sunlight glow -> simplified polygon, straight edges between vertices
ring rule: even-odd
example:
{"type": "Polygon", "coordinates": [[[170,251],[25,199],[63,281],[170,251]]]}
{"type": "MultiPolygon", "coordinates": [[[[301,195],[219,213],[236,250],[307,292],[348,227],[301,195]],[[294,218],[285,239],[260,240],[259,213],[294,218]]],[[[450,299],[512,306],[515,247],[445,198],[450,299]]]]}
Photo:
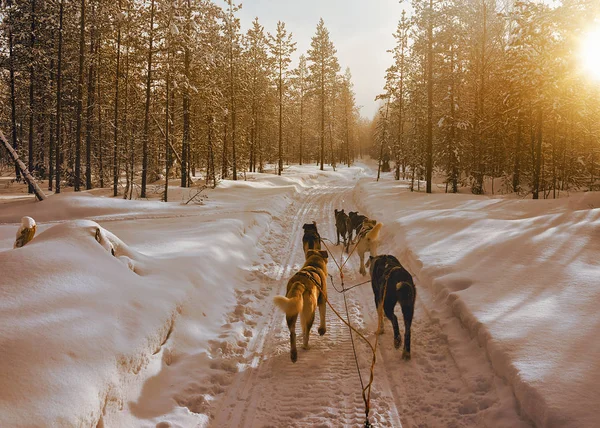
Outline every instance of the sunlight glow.
{"type": "Polygon", "coordinates": [[[599,27],[587,33],[582,42],[580,53],[582,64],[586,72],[593,78],[600,81],[600,27],[599,27]]]}

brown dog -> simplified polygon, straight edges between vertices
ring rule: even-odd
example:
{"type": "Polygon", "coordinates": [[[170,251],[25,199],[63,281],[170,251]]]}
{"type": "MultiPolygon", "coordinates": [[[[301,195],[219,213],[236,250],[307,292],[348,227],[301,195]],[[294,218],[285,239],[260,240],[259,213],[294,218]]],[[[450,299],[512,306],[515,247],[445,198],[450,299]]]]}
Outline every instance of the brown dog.
{"type": "Polygon", "coordinates": [[[316,308],[319,307],[320,319],[320,324],[318,331],[321,336],[326,333],[326,306],[327,286],[326,282],[327,272],[327,263],[328,255],[326,251],[308,250],[306,261],[302,268],[288,280],[286,296],[274,296],[274,302],[286,315],[286,319],[290,334],[290,353],[291,361],[295,363],[297,359],[296,337],[295,326],[299,314],[303,333],[303,349],[309,349],[309,334],[314,321],[316,308]]]}

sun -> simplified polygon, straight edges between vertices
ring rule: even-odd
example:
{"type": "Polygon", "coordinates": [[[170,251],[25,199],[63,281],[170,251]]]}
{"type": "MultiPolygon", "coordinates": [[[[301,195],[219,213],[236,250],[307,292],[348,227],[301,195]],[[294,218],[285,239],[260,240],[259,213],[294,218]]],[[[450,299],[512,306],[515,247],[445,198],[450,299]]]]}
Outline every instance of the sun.
{"type": "Polygon", "coordinates": [[[587,33],[582,40],[580,55],[582,65],[586,72],[593,78],[600,81],[600,27],[598,27],[587,33]]]}

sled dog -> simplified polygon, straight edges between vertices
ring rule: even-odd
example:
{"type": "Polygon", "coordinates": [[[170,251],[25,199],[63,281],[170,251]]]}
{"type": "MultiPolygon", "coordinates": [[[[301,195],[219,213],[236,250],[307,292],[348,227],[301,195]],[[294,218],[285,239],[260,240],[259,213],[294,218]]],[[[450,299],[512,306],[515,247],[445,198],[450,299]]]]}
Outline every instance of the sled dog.
{"type": "Polygon", "coordinates": [[[364,256],[366,252],[369,252],[370,256],[377,256],[378,239],[382,224],[377,222],[376,220],[364,219],[361,230],[357,236],[356,251],[360,259],[360,267],[359,271],[362,275],[366,275],[366,271],[364,263],[364,256]]]}
{"type": "Polygon", "coordinates": [[[317,229],[316,221],[312,223],[308,223],[303,225],[304,233],[302,240],[305,257],[309,257],[307,255],[308,250],[321,250],[321,239],[317,229]]]}
{"type": "Polygon", "coordinates": [[[359,215],[358,212],[349,212],[349,218],[351,225],[349,232],[349,239],[350,243],[353,243],[353,232],[357,237],[362,227],[363,221],[367,219],[367,217],[363,215],[359,215]]]}
{"type": "Polygon", "coordinates": [[[392,323],[394,332],[394,345],[397,350],[403,342],[399,330],[398,320],[393,310],[398,302],[401,306],[405,328],[402,358],[408,361],[411,357],[411,325],[413,317],[416,295],[416,289],[412,277],[409,272],[404,269],[396,257],[389,255],[370,256],[368,263],[370,267],[371,282],[378,315],[378,323],[381,327],[377,334],[382,334],[384,329],[383,312],[392,323]],[[385,290],[385,300],[382,299],[385,290]]]}
{"type": "Polygon", "coordinates": [[[350,221],[348,216],[343,209],[339,212],[336,208],[334,211],[336,228],[337,238],[337,242],[336,246],[340,244],[340,235],[343,241],[344,247],[347,247],[347,236],[350,231],[350,221]]]}
{"type": "Polygon", "coordinates": [[[303,349],[309,349],[309,334],[314,321],[316,309],[318,305],[320,317],[319,335],[324,335],[326,331],[326,306],[327,286],[326,282],[327,272],[327,260],[328,256],[326,251],[308,250],[305,263],[301,269],[288,280],[286,296],[274,296],[275,305],[285,312],[287,324],[290,332],[290,353],[291,361],[295,363],[297,359],[296,337],[295,326],[299,314],[303,333],[303,349]]]}

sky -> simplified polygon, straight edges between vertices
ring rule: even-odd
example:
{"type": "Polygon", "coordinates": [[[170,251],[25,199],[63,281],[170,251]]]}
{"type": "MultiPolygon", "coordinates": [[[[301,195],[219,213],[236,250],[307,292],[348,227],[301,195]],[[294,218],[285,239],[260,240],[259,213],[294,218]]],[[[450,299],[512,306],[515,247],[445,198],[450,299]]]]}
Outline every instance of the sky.
{"type": "Polygon", "coordinates": [[[375,96],[383,91],[385,71],[392,63],[392,54],[385,52],[393,47],[395,42],[393,36],[404,6],[397,0],[244,0],[239,14],[243,31],[247,30],[256,16],[268,32],[275,33],[277,21],[281,20],[292,33],[297,49],[293,56],[294,60],[292,67],[297,66],[297,58],[308,50],[312,37],[315,33],[318,20],[322,17],[330,33],[330,37],[336,48],[342,74],[348,66],[352,73],[357,105],[361,107],[361,115],[367,118],[372,118],[376,111],[375,96]]]}

